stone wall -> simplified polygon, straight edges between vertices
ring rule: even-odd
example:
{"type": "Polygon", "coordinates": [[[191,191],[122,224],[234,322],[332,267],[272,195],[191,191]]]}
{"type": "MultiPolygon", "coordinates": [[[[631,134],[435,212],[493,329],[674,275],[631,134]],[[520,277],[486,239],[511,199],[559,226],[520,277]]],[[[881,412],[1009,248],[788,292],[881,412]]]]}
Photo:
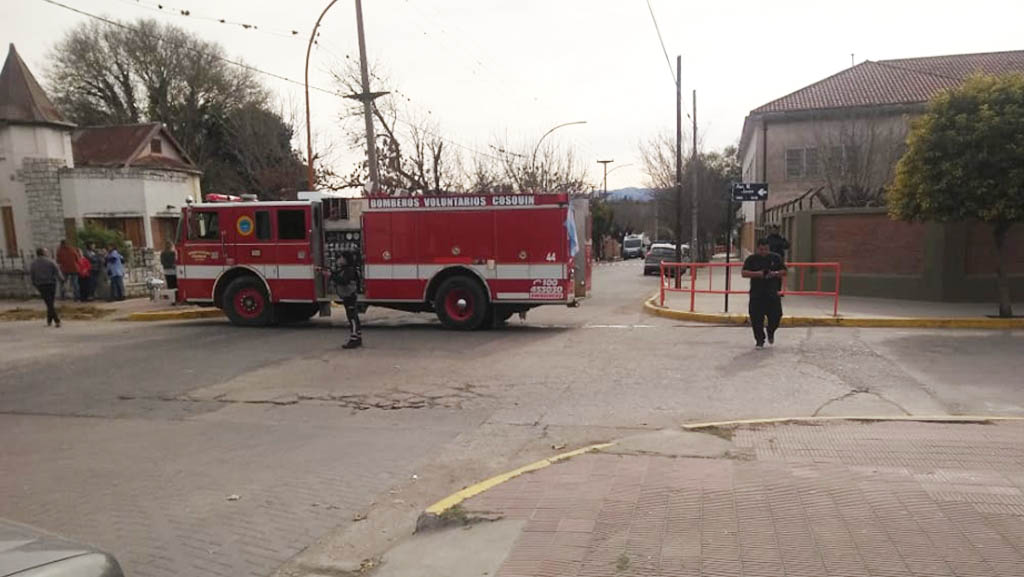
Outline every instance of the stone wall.
{"type": "MultiPolygon", "coordinates": [[[[38,293],[32,285],[28,271],[32,258],[29,254],[14,256],[3,255],[0,259],[0,298],[8,299],[28,299],[38,297],[38,293]]],[[[149,249],[137,249],[132,252],[132,256],[125,268],[125,295],[130,298],[149,296],[146,287],[146,280],[150,278],[163,279],[162,270],[159,264],[159,254],[149,249]]],[[[109,283],[102,272],[96,292],[96,299],[105,300],[109,294],[109,283]]]]}
{"type": "Polygon", "coordinates": [[[65,237],[64,214],[59,172],[65,165],[64,159],[24,158],[22,167],[18,172],[18,179],[24,183],[27,206],[32,233],[32,249],[46,247],[53,251],[65,237]]]}
{"type": "Polygon", "coordinates": [[[110,180],[127,178],[154,181],[187,182],[190,177],[189,173],[167,170],[152,169],[140,167],[118,168],[81,166],[71,168],[64,168],[61,173],[67,177],[110,180]]]}

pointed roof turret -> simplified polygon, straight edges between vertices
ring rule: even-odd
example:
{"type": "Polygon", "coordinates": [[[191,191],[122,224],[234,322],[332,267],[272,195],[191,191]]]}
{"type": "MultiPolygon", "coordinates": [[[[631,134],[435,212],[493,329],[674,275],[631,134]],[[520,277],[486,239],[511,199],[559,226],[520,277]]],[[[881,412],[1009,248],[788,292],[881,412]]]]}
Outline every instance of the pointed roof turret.
{"type": "Polygon", "coordinates": [[[0,75],[0,123],[21,124],[43,124],[73,127],[74,124],[66,120],[59,112],[16,51],[14,44],[10,44],[9,52],[0,75]]]}

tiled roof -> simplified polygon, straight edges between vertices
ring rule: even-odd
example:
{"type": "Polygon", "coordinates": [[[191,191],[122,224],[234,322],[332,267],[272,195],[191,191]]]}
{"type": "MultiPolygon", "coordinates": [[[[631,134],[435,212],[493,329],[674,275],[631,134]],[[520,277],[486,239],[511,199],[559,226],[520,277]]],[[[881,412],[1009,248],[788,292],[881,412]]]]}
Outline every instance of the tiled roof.
{"type": "Polygon", "coordinates": [[[75,131],[72,136],[72,147],[75,166],[105,166],[110,167],[133,166],[195,171],[199,170],[187,157],[166,131],[161,123],[136,124],[84,127],[75,131]],[[160,131],[164,131],[164,136],[177,147],[185,160],[184,162],[172,158],[153,155],[147,155],[134,158],[160,131]]]}
{"type": "Polygon", "coordinates": [[[17,52],[13,44],[10,44],[9,52],[0,75],[0,122],[27,124],[49,124],[67,126],[75,126],[63,117],[50,100],[17,52]]]}
{"type": "Polygon", "coordinates": [[[1024,73],[1024,51],[1001,52],[873,61],[866,61],[753,110],[754,114],[763,113],[922,103],[941,91],[958,86],[973,73],[1002,74],[1015,72],[1024,73]]]}

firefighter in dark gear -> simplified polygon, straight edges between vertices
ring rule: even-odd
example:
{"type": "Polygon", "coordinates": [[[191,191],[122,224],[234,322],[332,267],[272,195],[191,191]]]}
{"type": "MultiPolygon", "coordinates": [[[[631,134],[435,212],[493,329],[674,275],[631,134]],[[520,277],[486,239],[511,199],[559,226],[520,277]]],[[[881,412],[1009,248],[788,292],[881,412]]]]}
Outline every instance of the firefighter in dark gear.
{"type": "Polygon", "coordinates": [[[339,257],[335,267],[331,271],[331,281],[335,288],[337,294],[342,300],[346,313],[350,329],[350,335],[348,340],[342,348],[347,349],[362,347],[361,324],[358,314],[358,308],[359,272],[355,255],[350,252],[345,252],[339,257]]]}

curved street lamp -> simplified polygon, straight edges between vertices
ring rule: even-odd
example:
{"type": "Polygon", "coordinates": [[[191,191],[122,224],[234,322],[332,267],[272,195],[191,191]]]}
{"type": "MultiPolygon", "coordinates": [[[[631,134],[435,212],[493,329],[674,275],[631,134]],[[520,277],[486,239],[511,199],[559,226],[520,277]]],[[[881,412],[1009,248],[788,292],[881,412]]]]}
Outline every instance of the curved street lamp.
{"type": "Polygon", "coordinates": [[[586,119],[581,121],[574,121],[556,125],[543,134],[536,144],[531,157],[531,166],[536,166],[536,156],[539,150],[540,145],[546,137],[555,131],[566,126],[586,124],[586,119]]]}
{"type": "Polygon", "coordinates": [[[316,22],[312,30],[307,48],[305,63],[305,96],[306,114],[307,148],[308,161],[307,172],[307,184],[310,191],[314,191],[314,177],[313,156],[311,131],[310,99],[308,74],[311,49],[315,39],[318,28],[323,18],[328,11],[338,0],[331,0],[322,12],[316,22]]]}
{"type": "MultiPolygon", "coordinates": [[[[360,65],[362,93],[346,96],[363,102],[367,139],[367,154],[370,182],[369,195],[375,194],[379,189],[379,180],[372,113],[372,103],[373,99],[387,93],[371,93],[369,87],[369,80],[362,12],[361,0],[355,0],[357,23],[358,42],[360,54],[360,65]]],[[[310,103],[308,75],[310,55],[312,46],[315,40],[317,31],[324,16],[338,0],[331,0],[319,16],[312,30],[307,48],[305,63],[305,89],[307,144],[308,163],[307,170],[307,179],[309,190],[313,190],[315,185],[311,131],[310,103]]]]}

